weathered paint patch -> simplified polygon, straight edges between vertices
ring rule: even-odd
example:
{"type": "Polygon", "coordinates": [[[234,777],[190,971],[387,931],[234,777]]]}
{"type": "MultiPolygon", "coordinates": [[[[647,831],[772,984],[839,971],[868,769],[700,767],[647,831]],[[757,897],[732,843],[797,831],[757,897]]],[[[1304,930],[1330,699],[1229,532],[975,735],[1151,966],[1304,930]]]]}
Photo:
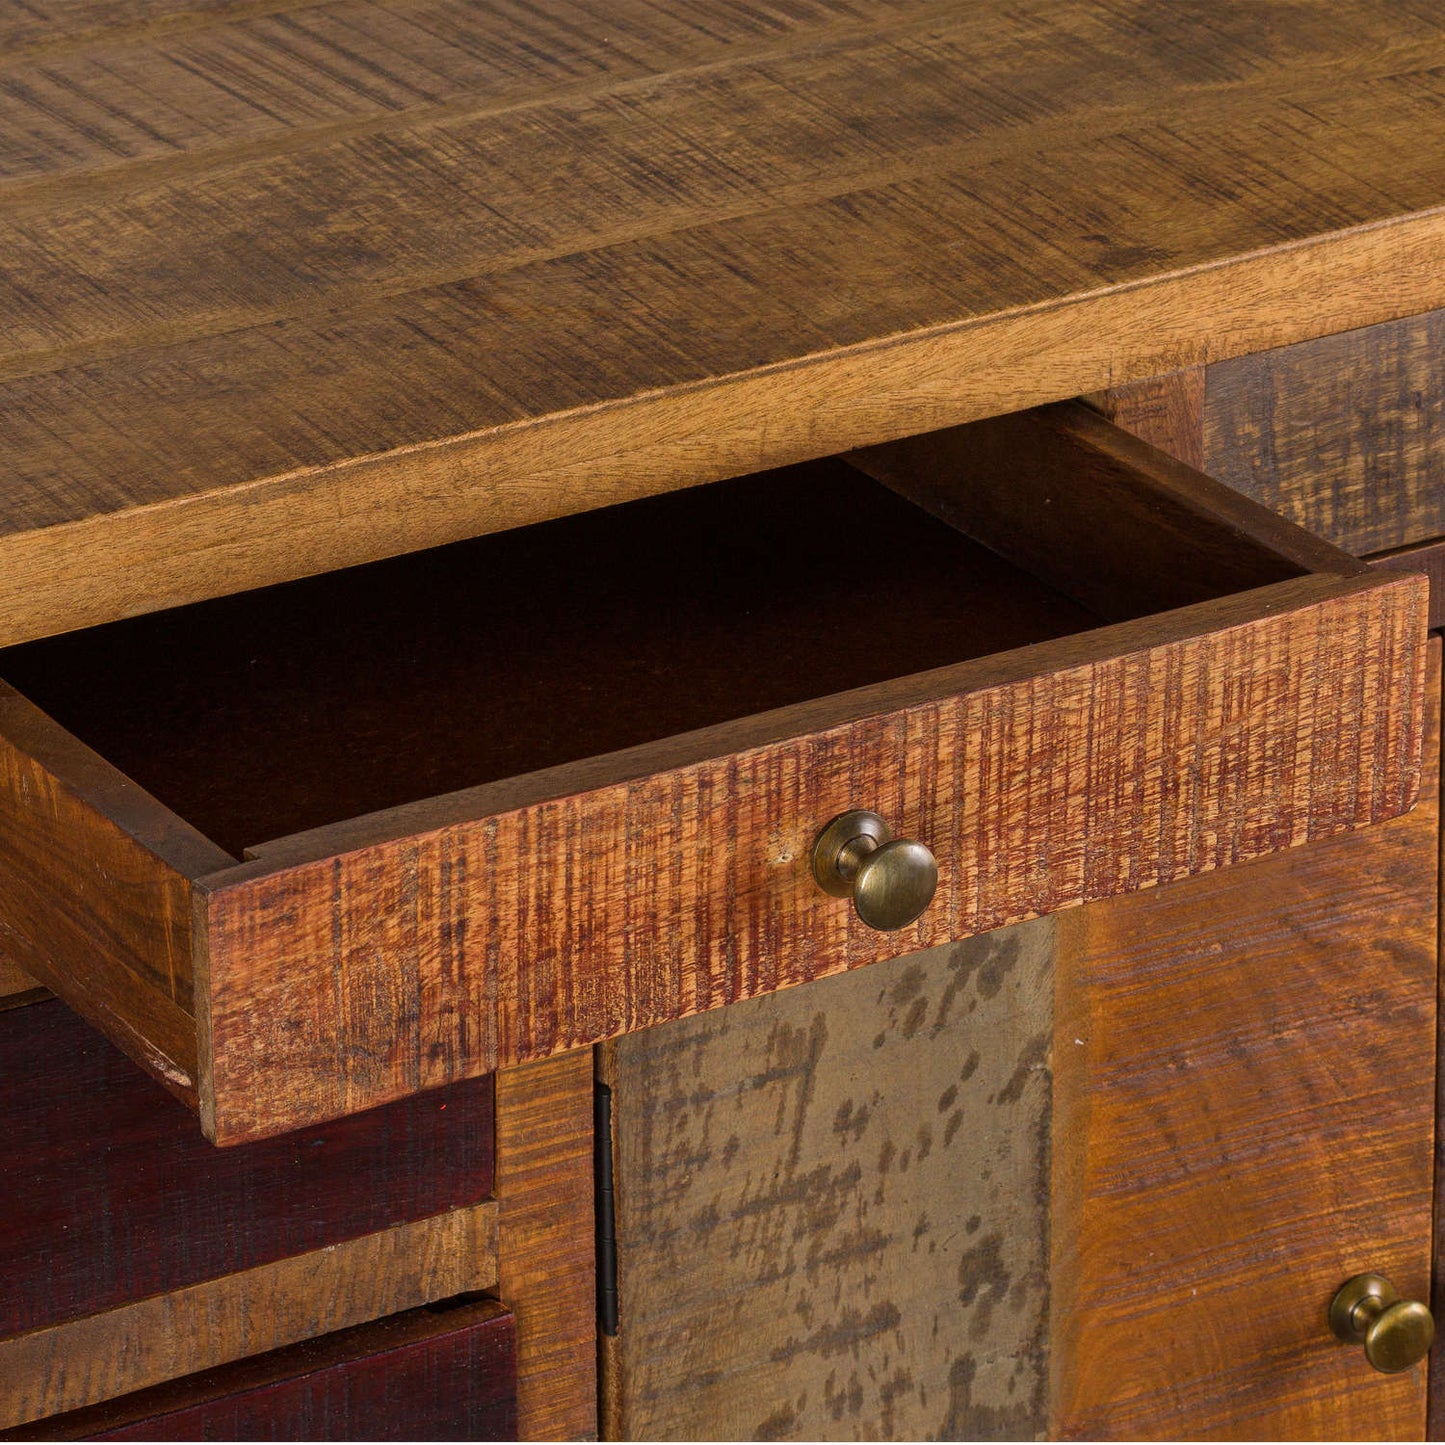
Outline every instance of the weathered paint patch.
{"type": "Polygon", "coordinates": [[[612,1366],[627,1439],[980,1439],[1037,1437],[1046,1430],[1053,923],[1045,919],[631,1035],[617,1043],[615,1092],[622,1328],[612,1366]]]}

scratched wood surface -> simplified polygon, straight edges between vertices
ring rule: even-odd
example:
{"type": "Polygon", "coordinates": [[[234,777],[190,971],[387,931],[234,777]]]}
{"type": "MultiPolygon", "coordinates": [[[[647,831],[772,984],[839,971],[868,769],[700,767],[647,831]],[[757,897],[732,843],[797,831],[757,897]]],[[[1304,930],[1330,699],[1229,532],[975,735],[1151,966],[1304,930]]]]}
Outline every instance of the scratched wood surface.
{"type": "Polygon", "coordinates": [[[1373,554],[1368,560],[1370,565],[1378,569],[1422,572],[1428,577],[1430,585],[1430,627],[1435,629],[1445,626],[1445,537],[1436,540],[1387,552],[1373,554]]]}
{"type": "Polygon", "coordinates": [[[1445,29],[1436,10],[1410,0],[1101,6],[1046,0],[1006,8],[901,0],[656,7],[637,0],[486,6],[447,0],[132,5],[77,1],[0,15],[0,250],[0,416],[0,638],[34,636],[1074,394],[1168,369],[1415,313],[1445,302],[1445,145],[1438,144],[1445,29]]]}
{"type": "Polygon", "coordinates": [[[1385,1273],[1408,1298],[1430,1298],[1439,845],[1438,750],[1439,644],[1432,661],[1430,771],[1419,807],[1405,818],[1242,868],[1059,916],[1055,957],[1061,1003],[1056,1021],[1054,1432],[1063,1438],[1422,1439],[1425,1427],[1426,1367],[1385,1378],[1329,1333],[1324,1314],[1335,1288],[1361,1270],[1385,1273]]]}
{"type": "Polygon", "coordinates": [[[493,1099],[490,1079],[469,1082],[240,1150],[218,1151],[201,1138],[191,1114],[67,1008],[54,1000],[0,1014],[0,1173],[11,1186],[0,1198],[0,1339],[483,1201],[493,1181],[493,1099]]]}
{"type": "Polygon", "coordinates": [[[597,1433],[597,1351],[593,1198],[593,1063],[591,1050],[579,1050],[543,1062],[501,1072],[496,1081],[497,1198],[499,1223],[497,1295],[516,1318],[516,1424],[518,1440],[596,1439],[597,1433]]]}
{"type": "MultiPolygon", "coordinates": [[[[1086,630],[1102,617],[834,457],[109,625],[0,651],[0,678],[236,860],[269,840],[464,788],[654,741],[738,718],[1086,630]],[[839,648],[837,620],[858,606],[857,559],[868,557],[868,587],[889,600],[839,648]]],[[[1255,553],[1233,565],[1213,555],[1198,600],[1317,570],[1255,553]]],[[[1192,517],[1188,542],[1154,529],[1151,551],[1196,578],[1184,557],[1221,532],[1208,515],[1192,517]]],[[[1067,547],[1050,528],[1050,552],[1092,558],[1098,545],[1067,547]]],[[[966,454],[975,430],[950,433],[966,454]]],[[[1167,605],[1154,593],[1141,612],[1167,605]]]]}
{"type": "Polygon", "coordinates": [[[12,973],[30,974],[72,1001],[169,1089],[195,1106],[198,1061],[193,999],[190,877],[198,868],[223,866],[229,857],[48,719],[4,683],[0,683],[0,944],[0,952],[12,973]]]}
{"type": "Polygon", "coordinates": [[[620,1262],[620,1331],[603,1361],[608,1438],[1413,1439],[1425,1429],[1425,1369],[1383,1378],[1328,1333],[1323,1311],[1336,1285],[1360,1269],[1381,1269],[1420,1299],[1430,1282],[1438,851],[1438,701],[1432,701],[1431,767],[1419,808],[1402,819],[1244,867],[1121,899],[620,1039],[605,1049],[614,1098],[620,1262]]]}
{"type": "Polygon", "coordinates": [[[621,1325],[605,1363],[610,1439],[1033,1439],[1048,1427],[1048,1266],[1053,984],[1051,919],[1039,921],[630,1036],[611,1046],[621,1325]]]}
{"type": "Polygon", "coordinates": [[[100,1439],[216,1441],[411,1440],[516,1440],[515,1379],[515,1323],[509,1312],[495,1302],[482,1301],[440,1310],[411,1311],[228,1365],[85,1410],[72,1412],[0,1436],[36,1440],[100,1439]]]}
{"type": "Polygon", "coordinates": [[[856,453],[890,488],[836,460],[637,503],[631,512],[566,519],[543,528],[325,578],[7,650],[3,666],[37,701],[5,691],[0,720],[12,780],[6,792],[3,952],[199,1107],[205,1129],[223,1143],[265,1136],[853,966],[1377,821],[1408,805],[1417,781],[1424,579],[1379,575],[1072,402],[856,453]],[[804,861],[815,830],[862,798],[935,847],[945,868],[939,900],[906,939],[869,938],[811,884],[804,861]],[[553,568],[563,534],[583,556],[635,556],[597,543],[636,525],[640,547],[621,587],[542,589],[538,620],[456,633],[478,578],[514,575],[468,564],[497,543],[514,571],[553,568]],[[849,614],[858,528],[875,541],[895,623],[867,628],[867,646],[837,648],[833,618],[849,614]],[[720,519],[731,539],[720,549],[668,548],[670,520],[704,539],[720,519]],[[778,603],[738,611],[735,587],[753,575],[778,603]],[[860,499],[826,527],[808,521],[833,491],[860,499]],[[701,555],[723,560],[711,590],[691,580],[701,555]]]}
{"type": "Polygon", "coordinates": [[[452,815],[403,810],[403,828],[379,815],[376,841],[332,829],[197,884],[204,910],[211,1079],[202,1083],[202,1119],[219,1140],[242,1140],[580,1045],[1094,899],[1227,865],[1398,813],[1416,794],[1420,737],[1414,710],[1424,666],[1423,577],[1310,578],[1088,634],[1091,657],[1074,638],[1012,654],[1015,680],[987,682],[991,661],[931,675],[926,700],[879,692],[852,722],[810,727],[808,707],[786,712],[785,741],[759,743],[719,729],[699,761],[581,790],[573,777],[540,774],[536,801],[482,788],[444,801],[452,815]],[[887,936],[870,931],[811,882],[806,862],[813,835],[829,818],[864,802],[935,849],[942,878],[936,900],[915,926],[887,936]]]}
{"type": "MultiPolygon", "coordinates": [[[[1424,1033],[1433,1027],[1438,915],[1438,643],[1432,646],[1428,771],[1417,810],[1394,823],[1149,896],[1087,907],[1059,918],[1056,1082],[1054,1395],[1056,1430],[1074,1438],[1420,1438],[1426,1422],[1423,1370],[1386,1381],[1318,1330],[1323,1304],[1342,1280],[1361,1269],[1397,1271],[1400,1288],[1425,1298],[1430,1183],[1420,1154],[1436,1123],[1420,1084],[1435,1067],[1424,1033]],[[1186,1296],[1177,1277],[1199,1261],[1201,1280],[1186,1296]],[[1174,1020],[1173,1037],[1160,1038],[1160,1019],[1174,1020]]],[[[1197,373],[1181,372],[1096,399],[1117,424],[1185,457],[1203,451],[1205,390],[1197,373]]],[[[1342,418],[1322,415],[1321,428],[1339,428],[1342,418]]]]}
{"type": "Polygon", "coordinates": [[[18,1426],[41,1417],[83,1407],[231,1361],[463,1293],[494,1288],[498,1275],[498,1205],[488,1202],[403,1225],[0,1340],[0,1428],[18,1426]]]}
{"type": "Polygon", "coordinates": [[[1205,470],[1357,555],[1393,549],[1445,535],[1445,312],[1438,312],[1208,366],[1202,409],[1205,470]]]}

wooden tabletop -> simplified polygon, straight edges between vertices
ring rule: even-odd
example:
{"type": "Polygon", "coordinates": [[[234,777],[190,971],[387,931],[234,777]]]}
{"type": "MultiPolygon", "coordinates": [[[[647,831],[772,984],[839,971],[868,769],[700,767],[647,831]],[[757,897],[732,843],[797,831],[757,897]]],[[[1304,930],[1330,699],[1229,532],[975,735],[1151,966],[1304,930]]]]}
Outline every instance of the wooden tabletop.
{"type": "Polygon", "coordinates": [[[1191,364],[1426,310],[1445,299],[1445,18],[1435,0],[992,0],[45,0],[0,0],[0,641],[40,635],[1028,405],[1191,364]]]}

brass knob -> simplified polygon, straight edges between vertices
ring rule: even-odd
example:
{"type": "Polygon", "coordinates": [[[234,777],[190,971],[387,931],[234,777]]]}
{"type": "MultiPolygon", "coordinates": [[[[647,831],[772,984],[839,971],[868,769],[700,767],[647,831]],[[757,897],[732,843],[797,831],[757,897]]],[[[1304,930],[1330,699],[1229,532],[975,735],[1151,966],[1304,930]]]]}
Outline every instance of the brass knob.
{"type": "Polygon", "coordinates": [[[1432,1314],[1424,1303],[1401,1299],[1388,1278],[1368,1273],[1354,1276],[1338,1290],[1330,1306],[1329,1319],[1333,1333],[1344,1343],[1363,1343],[1367,1361],[1378,1371],[1396,1374],[1422,1361],[1433,1343],[1434,1329],[1432,1314]]]}
{"type": "Polygon", "coordinates": [[[836,818],[823,829],[815,842],[812,858],[813,875],[821,888],[832,897],[851,897],[859,919],[870,928],[882,931],[898,930],[917,920],[933,899],[939,877],[933,853],[921,842],[894,838],[888,824],[876,813],[855,809],[836,818]]]}

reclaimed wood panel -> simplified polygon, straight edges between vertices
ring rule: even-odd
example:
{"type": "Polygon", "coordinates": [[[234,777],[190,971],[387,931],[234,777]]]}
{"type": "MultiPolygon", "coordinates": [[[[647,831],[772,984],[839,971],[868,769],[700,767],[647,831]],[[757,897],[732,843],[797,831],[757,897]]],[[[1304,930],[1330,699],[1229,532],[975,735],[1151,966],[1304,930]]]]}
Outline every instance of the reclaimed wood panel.
{"type": "Polygon", "coordinates": [[[1418,572],[1424,573],[1428,577],[1430,585],[1430,603],[1429,622],[1432,629],[1445,626],[1445,538],[1431,541],[1390,552],[1374,554],[1368,558],[1369,564],[1376,569],[1418,572]]]}
{"type": "Polygon", "coordinates": [[[1439,643],[1432,645],[1429,769],[1417,810],[1393,822],[1251,865],[1060,915],[1056,952],[1053,1429],[1061,1439],[1420,1439],[1425,1429],[1425,1368],[1386,1378],[1329,1333],[1324,1314],[1337,1285],[1364,1269],[1387,1274],[1406,1295],[1424,1299],[1430,1283],[1439,847],[1438,749],[1439,643]]]}
{"type": "Polygon", "coordinates": [[[1445,312],[1434,312],[1210,365],[1202,411],[1206,470],[1305,527],[1358,554],[1395,549],[1445,535],[1445,312]]]}
{"type": "Polygon", "coordinates": [[[486,1301],[441,1310],[417,1310],[349,1329],[147,1390],[83,1411],[71,1412],[0,1436],[33,1440],[344,1441],[514,1440],[516,1436],[514,1320],[501,1305],[486,1301]]]}
{"type": "Polygon", "coordinates": [[[0,1013],[0,1174],[11,1186],[0,1199],[0,1338],[228,1275],[484,1200],[494,1180],[492,1080],[480,1079],[389,1105],[377,1110],[237,1150],[218,1151],[200,1136],[193,1115],[58,1001],[0,1013]]]}
{"type": "Polygon", "coordinates": [[[636,87],[669,70],[724,61],[765,63],[783,49],[871,32],[920,17],[926,6],[890,3],[870,15],[828,0],[759,12],[716,0],[672,8],[591,10],[560,5],[474,5],[462,0],[350,0],[322,5],[310,0],[205,0],[201,3],[54,0],[42,8],[9,6],[0,15],[0,53],[6,57],[7,84],[0,96],[0,190],[10,215],[84,197],[94,200],[208,171],[260,165],[346,141],[356,145],[397,127],[477,118],[540,100],[581,102],[621,86],[636,87]]]}
{"type": "Polygon", "coordinates": [[[229,1362],[461,1293],[492,1288],[497,1280],[497,1204],[489,1202],[411,1223],[0,1341],[0,1428],[14,1427],[229,1362]]]}
{"type": "Polygon", "coordinates": [[[206,917],[205,999],[214,1082],[202,1094],[202,1121],[219,1140],[240,1140],[566,1049],[1111,894],[1169,881],[1394,815],[1414,800],[1420,741],[1414,712],[1424,665],[1424,578],[1307,578],[928,676],[922,700],[917,678],[841,700],[814,705],[681,740],[704,759],[658,769],[667,745],[601,761],[623,780],[566,768],[296,839],[196,885],[206,917]],[[806,859],[814,832],[832,816],[865,802],[937,851],[942,879],[938,898],[917,925],[887,937],[871,932],[809,880],[806,859]],[[283,1038],[263,1021],[292,1020],[283,1038]]]}
{"type": "MultiPolygon", "coordinates": [[[[477,540],[437,558],[379,563],[360,580],[299,582],[258,604],[255,636],[238,601],[10,650],[4,663],[57,719],[10,691],[1,717],[17,760],[10,883],[26,968],[152,1071],[164,1074],[151,1015],[197,1049],[192,1073],[170,1069],[170,1086],[193,1089],[205,1129],[227,1144],[273,1134],[855,965],[1375,821],[1407,807],[1415,786],[1424,579],[1367,576],[1352,559],[1071,403],[874,449],[857,461],[1044,576],[1029,577],[836,459],[640,504],[639,577],[589,610],[585,585],[572,612],[616,635],[625,667],[571,667],[588,634],[537,623],[538,657],[501,626],[520,662],[492,670],[489,628],[475,648],[448,646],[477,540]],[[943,851],[945,889],[918,932],[892,942],[848,932],[847,909],[817,895],[803,860],[826,818],[870,799],[943,851]],[[649,589],[646,560],[717,511],[732,523],[722,554],[769,578],[777,542],[799,532],[798,567],[768,583],[782,603],[736,625],[738,572],[704,597],[676,567],[649,589]],[[787,620],[845,615],[854,603],[849,543],[879,521],[900,614],[856,650],[787,620]],[[839,475],[868,502],[846,525],[809,528],[839,475]],[[823,942],[801,967],[773,962],[798,925],[823,942]],[[265,823],[305,819],[313,830],[244,846],[265,823]],[[399,572],[413,577],[417,616],[386,594],[399,572]],[[326,748],[346,761],[290,773],[273,758],[314,759],[326,748]],[[1050,591],[1050,582],[1126,623],[1093,630],[1094,611],[1050,591]],[[299,626],[296,611],[320,597],[325,625],[299,626]],[[1120,783],[1133,766],[1161,781],[1141,792],[1120,783]],[[968,585],[916,565],[922,555],[957,569],[968,585]],[[693,661],[676,666],[675,627],[684,624],[693,661]],[[649,889],[658,858],[672,861],[669,887],[649,889]],[[619,856],[591,846],[592,837],[629,840],[619,856]],[[589,689],[625,705],[579,706],[589,689]],[[196,827],[248,857],[239,865],[196,827]],[[751,670],[741,692],[728,656],[751,670]],[[689,936],[698,967],[675,955],[689,936]]],[[[629,523],[593,516],[554,524],[573,541],[629,523]]]]}
{"type": "Polygon", "coordinates": [[[1291,3],[1104,7],[1040,0],[999,13],[967,3],[698,5],[666,18],[639,0],[481,11],[422,3],[162,8],[149,26],[127,5],[16,14],[5,185],[0,474],[0,639],[30,637],[944,425],[1426,309],[1445,302],[1445,148],[1435,144],[1445,37],[1437,17],[1408,5],[1349,0],[1326,15],[1291,3]]]}
{"type": "Polygon", "coordinates": [[[1038,921],[629,1036],[610,1046],[619,1265],[619,1330],[604,1360],[609,1438],[751,1440],[1034,1439],[1048,1431],[1048,1268],[1054,921],[1038,921]]]}
{"type": "Polygon", "coordinates": [[[517,1338],[517,1436],[518,1440],[594,1439],[597,1435],[597,1349],[593,1207],[593,1070],[591,1050],[581,1050],[497,1074],[497,1170],[496,1193],[499,1209],[498,1297],[515,1313],[517,1338]]]}

